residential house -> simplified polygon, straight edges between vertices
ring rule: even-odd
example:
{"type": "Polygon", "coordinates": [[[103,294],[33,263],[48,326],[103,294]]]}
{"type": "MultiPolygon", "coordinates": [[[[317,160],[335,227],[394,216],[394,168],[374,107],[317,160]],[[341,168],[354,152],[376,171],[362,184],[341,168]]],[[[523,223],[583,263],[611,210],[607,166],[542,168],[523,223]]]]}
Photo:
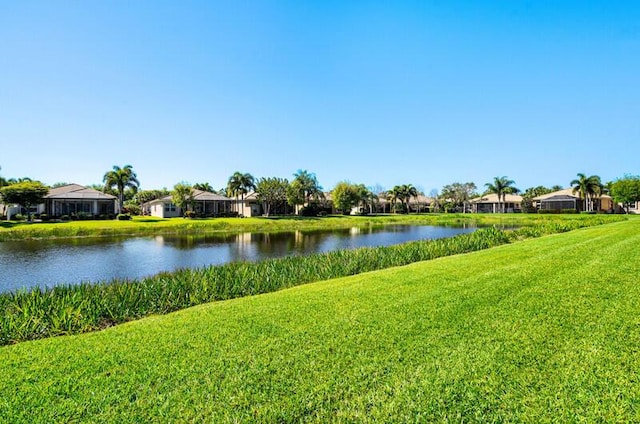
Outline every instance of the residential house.
{"type": "Polygon", "coordinates": [[[93,216],[115,214],[117,210],[117,197],[100,191],[77,184],[68,184],[60,187],[51,188],[44,199],[44,203],[38,206],[37,213],[45,213],[52,217],[70,216],[74,215],[83,214],[93,216]]]}
{"type": "Polygon", "coordinates": [[[504,197],[499,200],[497,194],[491,193],[470,200],[472,213],[499,213],[503,212],[508,213],[521,212],[522,196],[513,194],[505,194],[504,197]]]}
{"type": "MultiPolygon", "coordinates": [[[[193,209],[198,216],[206,216],[211,217],[220,216],[228,214],[231,210],[232,199],[226,197],[218,194],[200,190],[193,189],[193,209]]],[[[172,195],[169,195],[146,203],[142,205],[143,214],[163,218],[167,218],[178,217],[183,215],[182,209],[173,203],[172,195]]]]}
{"type": "Polygon", "coordinates": [[[259,216],[263,215],[264,211],[262,201],[258,200],[257,193],[253,192],[244,196],[244,199],[238,197],[237,201],[234,198],[234,202],[237,202],[234,208],[234,210],[238,212],[239,215],[246,217],[259,216]]]}
{"type": "MultiPolygon", "coordinates": [[[[567,210],[584,211],[584,199],[580,199],[580,194],[572,188],[568,188],[532,198],[538,210],[560,211],[567,210]]],[[[612,198],[607,195],[601,195],[593,199],[592,211],[613,212],[618,210],[618,206],[614,203],[612,198]]]]}

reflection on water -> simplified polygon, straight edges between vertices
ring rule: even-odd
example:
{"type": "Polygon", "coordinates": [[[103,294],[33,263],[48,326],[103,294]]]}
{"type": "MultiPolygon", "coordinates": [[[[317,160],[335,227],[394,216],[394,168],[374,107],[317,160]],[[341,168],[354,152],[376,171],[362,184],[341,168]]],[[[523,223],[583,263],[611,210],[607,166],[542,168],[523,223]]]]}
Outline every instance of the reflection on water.
{"type": "Polygon", "coordinates": [[[475,227],[455,227],[391,225],[384,227],[372,228],[353,227],[349,229],[329,231],[299,231],[272,233],[210,234],[190,235],[160,235],[149,237],[126,238],[122,237],[96,238],[83,238],[59,240],[0,242],[0,291],[10,291],[25,287],[39,286],[44,287],[62,283],[70,283],[106,281],[116,278],[138,278],[166,271],[189,267],[198,267],[235,261],[252,261],[268,258],[371,246],[381,246],[401,243],[413,240],[443,238],[474,231],[475,227]]]}

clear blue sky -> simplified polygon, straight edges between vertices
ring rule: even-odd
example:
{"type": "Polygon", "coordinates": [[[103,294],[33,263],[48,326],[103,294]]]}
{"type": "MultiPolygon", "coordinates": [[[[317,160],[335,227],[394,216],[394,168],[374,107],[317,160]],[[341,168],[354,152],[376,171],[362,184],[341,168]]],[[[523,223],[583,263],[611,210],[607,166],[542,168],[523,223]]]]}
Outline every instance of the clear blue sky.
{"type": "Polygon", "coordinates": [[[298,168],[314,172],[326,190],[342,179],[384,187],[410,182],[427,192],[455,181],[474,181],[480,188],[495,176],[507,175],[522,189],[536,185],[568,185],[578,172],[600,175],[606,182],[627,173],[640,174],[640,1],[424,1],[406,2],[316,1],[0,1],[0,173],[5,177],[28,176],[50,184],[57,182],[100,183],[104,173],[114,165],[132,164],[144,189],[171,187],[179,181],[206,182],[221,188],[234,171],[289,178],[298,168]]]}

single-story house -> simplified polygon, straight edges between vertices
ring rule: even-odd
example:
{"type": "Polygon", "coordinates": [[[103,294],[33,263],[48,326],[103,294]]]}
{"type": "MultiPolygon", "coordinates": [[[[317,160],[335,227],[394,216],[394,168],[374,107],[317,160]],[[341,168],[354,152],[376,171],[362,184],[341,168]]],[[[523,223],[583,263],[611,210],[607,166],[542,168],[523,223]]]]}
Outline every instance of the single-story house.
{"type": "Polygon", "coordinates": [[[68,184],[60,187],[51,188],[44,199],[44,203],[38,206],[37,213],[45,213],[52,217],[59,217],[65,215],[87,214],[95,216],[111,214],[115,214],[117,210],[117,197],[77,184],[68,184]]]}
{"type": "Polygon", "coordinates": [[[475,213],[498,213],[503,212],[508,213],[521,212],[522,196],[513,194],[506,194],[499,202],[497,194],[491,193],[470,200],[472,212],[475,213]]]}
{"type": "MultiPolygon", "coordinates": [[[[581,199],[578,191],[574,192],[573,187],[565,189],[539,196],[532,198],[538,210],[551,210],[556,211],[569,210],[584,211],[584,199],[581,199]]],[[[609,195],[601,195],[593,199],[592,211],[602,211],[606,212],[613,211],[618,209],[609,195]]]]}
{"type": "MultiPolygon", "coordinates": [[[[257,198],[257,193],[253,192],[244,196],[244,201],[240,196],[236,201],[234,198],[235,205],[234,210],[238,212],[238,214],[245,217],[260,216],[264,213],[263,210],[264,210],[262,202],[257,198]]],[[[272,213],[276,213],[273,210],[272,213]]]]}
{"type": "MultiPolygon", "coordinates": [[[[219,194],[195,189],[193,189],[193,209],[198,215],[214,217],[229,213],[231,209],[232,200],[219,194]]],[[[181,208],[174,204],[171,194],[162,198],[153,200],[142,205],[143,214],[163,218],[179,217],[183,215],[181,208]]]]}

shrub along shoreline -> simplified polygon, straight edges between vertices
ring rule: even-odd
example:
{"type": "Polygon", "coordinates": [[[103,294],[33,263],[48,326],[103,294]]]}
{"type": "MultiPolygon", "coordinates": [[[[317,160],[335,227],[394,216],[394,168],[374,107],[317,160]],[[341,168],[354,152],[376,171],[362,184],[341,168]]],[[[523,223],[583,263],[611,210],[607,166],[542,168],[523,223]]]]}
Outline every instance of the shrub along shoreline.
{"type": "Polygon", "coordinates": [[[241,262],[168,272],[137,280],[116,280],[106,283],[86,283],[78,285],[64,285],[45,290],[41,289],[0,294],[0,345],[54,336],[94,331],[154,314],[164,314],[204,303],[270,292],[303,284],[398,266],[431,259],[481,250],[523,239],[532,238],[627,219],[623,217],[606,217],[594,216],[575,220],[556,220],[508,231],[490,227],[471,233],[443,239],[410,242],[392,246],[333,251],[327,253],[271,259],[258,262],[241,262]]]}
{"type": "Polygon", "coordinates": [[[568,215],[507,214],[438,214],[398,215],[353,216],[301,217],[288,216],[284,217],[218,218],[197,219],[138,217],[128,221],[115,220],[111,221],[72,221],[52,223],[40,222],[33,223],[0,221],[0,242],[24,240],[93,237],[132,236],[149,236],[163,234],[201,234],[216,233],[233,234],[245,232],[279,232],[299,230],[308,231],[342,229],[354,227],[381,227],[387,225],[505,225],[529,225],[560,220],[572,220],[586,218],[582,216],[568,215]]]}

